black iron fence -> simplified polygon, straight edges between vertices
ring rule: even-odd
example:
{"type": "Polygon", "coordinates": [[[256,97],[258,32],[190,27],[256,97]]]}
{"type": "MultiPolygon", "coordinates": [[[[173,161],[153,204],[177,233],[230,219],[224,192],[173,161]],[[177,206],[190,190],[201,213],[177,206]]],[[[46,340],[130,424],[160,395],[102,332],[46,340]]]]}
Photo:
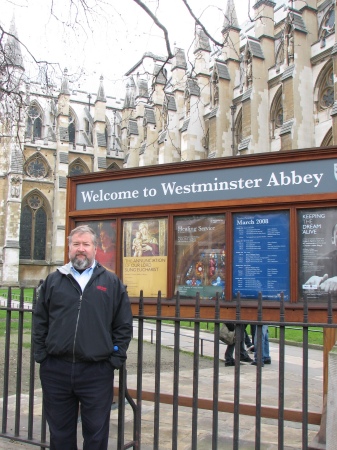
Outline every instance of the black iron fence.
{"type": "MultiPolygon", "coordinates": [[[[248,367],[240,364],[240,340],[235,341],[235,365],[230,373],[224,366],[220,352],[225,349],[219,342],[221,300],[217,298],[214,304],[214,317],[210,319],[200,318],[200,301],[197,295],[195,302],[194,317],[181,318],[179,294],[176,299],[173,317],[162,316],[162,302],[159,294],[156,314],[150,317],[144,314],[143,298],[141,294],[138,313],[135,317],[134,340],[136,347],[136,371],[131,375],[127,373],[127,366],[119,370],[119,382],[114,391],[118,397],[117,417],[112,431],[113,449],[171,449],[188,448],[195,450],[199,448],[220,449],[226,448],[243,449],[245,442],[254,443],[257,450],[265,442],[273,443],[278,450],[290,445],[284,437],[289,424],[295,424],[297,435],[293,448],[307,449],[312,438],[320,431],[323,405],[323,364],[317,363],[314,376],[310,376],[308,329],[316,326],[335,328],[332,322],[332,299],[328,294],[326,324],[309,324],[307,320],[307,304],[303,308],[303,321],[294,323],[285,323],[285,305],[281,297],[279,320],[268,324],[278,327],[279,342],[274,350],[276,357],[271,366],[263,367],[261,346],[263,318],[262,301],[260,297],[257,319],[249,322],[257,326],[257,367],[248,367]],[[289,371],[286,367],[287,353],[285,342],[285,329],[288,325],[302,330],[303,341],[296,359],[296,369],[289,380],[289,371]],[[201,322],[214,323],[214,333],[204,336],[200,326],[201,322]],[[153,349],[154,357],[150,372],[146,367],[148,363],[148,349],[147,344],[153,349]],[[163,350],[171,352],[171,362],[163,368],[163,350]],[[180,323],[190,321],[193,326],[188,336],[180,323]],[[150,338],[145,337],[150,319],[152,325],[150,338]],[[189,366],[181,364],[183,357],[191,362],[189,366]],[[266,433],[265,427],[272,427],[272,432],[266,433]],[[167,321],[174,324],[167,330],[167,321]],[[313,379],[321,381],[314,386],[313,379]]],[[[49,448],[48,430],[42,408],[40,383],[33,357],[31,334],[32,316],[32,305],[25,304],[23,288],[18,303],[13,303],[10,287],[6,301],[0,308],[3,333],[1,338],[3,342],[1,428],[0,441],[7,439],[42,448],[49,448]]],[[[237,336],[247,320],[242,320],[239,299],[236,303],[236,316],[234,322],[237,336]]]]}

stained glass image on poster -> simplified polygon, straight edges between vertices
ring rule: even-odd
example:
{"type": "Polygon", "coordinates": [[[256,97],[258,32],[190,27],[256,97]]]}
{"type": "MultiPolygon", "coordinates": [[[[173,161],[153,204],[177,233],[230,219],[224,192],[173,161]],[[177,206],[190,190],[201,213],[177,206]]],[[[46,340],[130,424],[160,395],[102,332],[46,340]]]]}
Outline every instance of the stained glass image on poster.
{"type": "Polygon", "coordinates": [[[299,291],[300,296],[306,295],[311,300],[319,299],[325,297],[328,291],[335,293],[337,292],[337,208],[321,208],[319,209],[308,209],[298,211],[299,259],[299,291]]]}
{"type": "Polygon", "coordinates": [[[272,213],[244,214],[235,214],[233,218],[234,235],[233,268],[233,298],[239,291],[242,298],[251,299],[257,299],[260,291],[264,300],[279,300],[282,291],[285,299],[289,301],[289,212],[270,212],[272,213]]]}
{"type": "Polygon", "coordinates": [[[224,297],[225,281],[225,215],[213,215],[211,216],[193,216],[176,218],[174,223],[175,237],[175,292],[179,291],[181,298],[195,298],[198,291],[201,299],[214,299],[218,291],[220,297],[224,297]]]}
{"type": "Polygon", "coordinates": [[[88,225],[94,230],[98,237],[98,244],[96,254],[96,260],[106,268],[111,271],[115,273],[116,265],[116,220],[106,220],[104,221],[95,221],[77,222],[75,226],[84,225],[88,225]]]}
{"type": "Polygon", "coordinates": [[[149,297],[156,298],[160,290],[163,297],[167,296],[167,219],[147,219],[145,220],[132,220],[124,221],[123,226],[123,282],[128,286],[128,292],[131,297],[137,297],[142,289],[144,297],[149,297]]]}

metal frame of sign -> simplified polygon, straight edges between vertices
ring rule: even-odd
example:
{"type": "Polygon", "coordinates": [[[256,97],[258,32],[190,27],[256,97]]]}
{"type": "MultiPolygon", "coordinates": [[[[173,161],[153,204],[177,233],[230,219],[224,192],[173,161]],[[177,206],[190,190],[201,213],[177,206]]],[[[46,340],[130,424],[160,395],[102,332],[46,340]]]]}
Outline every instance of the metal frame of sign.
{"type": "MultiPolygon", "coordinates": [[[[165,219],[165,249],[162,243],[162,254],[157,250],[158,266],[147,266],[148,271],[159,270],[162,276],[166,269],[164,302],[172,306],[175,301],[175,218],[193,216],[218,215],[225,216],[225,247],[226,269],[225,282],[218,277],[211,280],[215,287],[217,279],[222,287],[222,307],[228,310],[229,316],[235,316],[235,293],[247,277],[265,271],[266,267],[258,253],[269,249],[275,255],[263,260],[268,266],[274,258],[287,258],[288,270],[283,266],[279,273],[270,269],[268,273],[284,279],[279,285],[285,287],[286,299],[295,319],[297,308],[301,309],[300,304],[303,287],[312,288],[299,275],[299,261],[304,259],[298,244],[302,242],[309,243],[300,234],[304,225],[300,215],[302,210],[309,214],[321,208],[328,209],[337,208],[337,157],[335,148],[329,147],[239,156],[125,169],[78,175],[68,178],[66,236],[79,222],[108,221],[116,222],[116,273],[122,278],[123,272],[123,253],[128,245],[128,267],[137,267],[131,259],[131,242],[125,242],[125,228],[123,237],[123,223],[135,221],[139,222],[152,220],[155,228],[155,239],[158,246],[164,239],[156,225],[159,219],[165,219]],[[284,229],[275,223],[263,231],[259,224],[253,222],[264,215],[269,215],[271,222],[278,217],[286,217],[288,222],[286,241],[280,245],[275,238],[284,234],[284,229]],[[255,239],[244,247],[240,243],[241,237],[247,239],[246,230],[255,239]],[[233,262],[237,265],[241,261],[250,270],[242,271],[233,267],[233,262]],[[258,242],[256,232],[265,238],[258,242]],[[235,222],[235,218],[240,218],[241,222],[235,222]],[[247,227],[244,232],[244,219],[247,227]],[[248,249],[252,254],[247,257],[248,249]],[[255,252],[250,247],[255,246],[255,252]]],[[[277,305],[279,299],[274,296],[276,283],[266,283],[273,292],[263,300],[267,303],[267,316],[273,317],[272,311],[277,305]]],[[[201,298],[205,317],[211,317],[214,299],[201,298]]],[[[250,294],[243,298],[247,310],[256,309],[254,295],[250,294]]],[[[217,249],[214,253],[201,252],[207,263],[214,257],[220,261],[221,251],[217,249]]],[[[211,271],[207,274],[198,260],[201,284],[201,275],[210,279],[211,271]]],[[[314,224],[305,221],[307,233],[314,233],[314,224]]],[[[145,304],[156,305],[156,298],[145,296],[145,304]]],[[[193,277],[185,277],[192,292],[193,277]]],[[[309,308],[319,310],[319,305],[313,301],[309,308]]],[[[183,300],[183,305],[190,306],[191,300],[183,300]]],[[[132,302],[137,303],[137,295],[132,295],[132,302]]]]}

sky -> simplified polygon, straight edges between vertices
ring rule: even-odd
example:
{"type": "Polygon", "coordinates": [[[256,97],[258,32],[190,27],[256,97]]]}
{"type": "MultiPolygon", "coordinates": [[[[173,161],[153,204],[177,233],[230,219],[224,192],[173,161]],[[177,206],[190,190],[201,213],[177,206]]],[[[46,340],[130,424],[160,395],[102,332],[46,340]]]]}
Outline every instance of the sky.
{"type": "MultiPolygon", "coordinates": [[[[0,24],[7,30],[14,15],[19,40],[25,44],[35,59],[58,63],[54,77],[60,79],[63,69],[67,68],[73,89],[97,91],[100,76],[104,77],[105,90],[120,89],[120,83],[125,73],[147,52],[165,56],[166,49],[163,33],[133,0],[87,0],[87,4],[93,9],[86,15],[75,7],[70,8],[71,0],[2,0],[0,24]]],[[[167,29],[172,47],[181,47],[187,52],[191,45],[194,34],[194,21],[181,0],[144,0],[147,6],[152,10],[167,29]]],[[[223,13],[226,9],[227,0],[187,0],[195,15],[206,25],[206,29],[216,38],[221,40],[221,30],[223,23],[223,13]]],[[[234,0],[239,23],[247,19],[249,0],[234,0]]],[[[74,7],[79,0],[72,0],[74,7]]],[[[25,64],[26,70],[29,71],[29,64],[25,64]]]]}

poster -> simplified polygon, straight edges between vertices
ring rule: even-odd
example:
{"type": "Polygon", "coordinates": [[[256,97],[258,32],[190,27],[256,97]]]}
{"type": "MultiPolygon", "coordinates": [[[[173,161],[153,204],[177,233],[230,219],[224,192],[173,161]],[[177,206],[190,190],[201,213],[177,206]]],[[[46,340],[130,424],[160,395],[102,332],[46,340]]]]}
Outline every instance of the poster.
{"type": "Polygon", "coordinates": [[[260,291],[264,300],[280,300],[280,292],[284,292],[284,300],[289,300],[289,212],[272,212],[268,213],[234,214],[233,219],[234,236],[233,249],[233,298],[240,292],[241,298],[252,299],[257,299],[260,291]]]}
{"type": "Polygon", "coordinates": [[[179,291],[180,297],[194,299],[198,291],[201,299],[214,299],[217,292],[224,297],[225,281],[225,215],[213,215],[211,216],[193,216],[176,218],[174,223],[175,231],[175,292],[179,291]]]}
{"type": "Polygon", "coordinates": [[[147,219],[145,220],[129,220],[123,222],[123,282],[127,287],[129,296],[138,298],[142,289],[144,297],[157,298],[159,290],[163,298],[167,296],[167,219],[147,219]]]}
{"type": "Polygon", "coordinates": [[[300,296],[307,295],[308,299],[318,299],[323,297],[329,291],[336,293],[337,289],[337,208],[326,208],[324,209],[307,209],[298,211],[299,259],[299,278],[300,296]]]}
{"type": "Polygon", "coordinates": [[[83,225],[88,225],[94,230],[98,237],[98,244],[96,254],[96,260],[107,269],[115,273],[116,265],[116,220],[105,220],[103,221],[96,221],[76,222],[76,226],[83,225]]]}

